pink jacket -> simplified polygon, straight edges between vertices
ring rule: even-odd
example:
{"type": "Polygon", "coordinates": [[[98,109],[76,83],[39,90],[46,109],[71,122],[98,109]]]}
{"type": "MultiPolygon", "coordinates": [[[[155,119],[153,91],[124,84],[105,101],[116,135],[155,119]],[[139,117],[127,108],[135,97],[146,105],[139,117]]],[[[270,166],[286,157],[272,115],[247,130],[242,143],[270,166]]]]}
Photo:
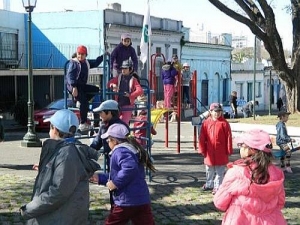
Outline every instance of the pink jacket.
{"type": "Polygon", "coordinates": [[[283,216],[281,210],[284,206],[285,202],[284,179],[283,172],[273,164],[270,165],[268,170],[270,175],[270,181],[266,184],[260,184],[250,183],[250,179],[251,173],[249,167],[241,165],[233,165],[233,167],[228,170],[220,187],[214,196],[214,204],[219,210],[226,211],[221,225],[286,225],[287,223],[283,216]]]}
{"type": "Polygon", "coordinates": [[[210,117],[204,121],[201,127],[199,144],[199,148],[198,152],[204,156],[204,164],[211,166],[226,165],[229,161],[229,155],[233,154],[232,141],[232,135],[230,126],[228,122],[222,117],[215,121],[210,117]]]}

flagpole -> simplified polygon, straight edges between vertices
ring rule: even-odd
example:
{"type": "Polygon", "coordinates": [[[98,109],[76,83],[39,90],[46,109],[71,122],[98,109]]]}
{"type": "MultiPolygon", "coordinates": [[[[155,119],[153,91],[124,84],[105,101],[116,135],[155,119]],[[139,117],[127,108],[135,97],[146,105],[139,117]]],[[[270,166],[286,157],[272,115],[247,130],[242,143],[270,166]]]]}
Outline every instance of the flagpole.
{"type": "Polygon", "coordinates": [[[151,58],[151,35],[149,35],[148,49],[147,50],[148,57],[147,62],[148,60],[147,65],[147,77],[149,82],[151,83],[150,79],[149,81],[150,72],[151,58]]]}

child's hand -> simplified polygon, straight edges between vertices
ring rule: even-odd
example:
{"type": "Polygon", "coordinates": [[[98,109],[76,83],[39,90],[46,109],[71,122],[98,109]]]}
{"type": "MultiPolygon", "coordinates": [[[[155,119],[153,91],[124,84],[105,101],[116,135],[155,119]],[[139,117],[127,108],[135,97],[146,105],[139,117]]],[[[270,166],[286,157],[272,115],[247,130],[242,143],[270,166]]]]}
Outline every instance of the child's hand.
{"type": "Polygon", "coordinates": [[[92,183],[98,184],[98,174],[93,174],[93,176],[88,180],[92,183]]]}
{"type": "Polygon", "coordinates": [[[109,180],[106,185],[110,191],[112,191],[116,189],[117,189],[117,188],[114,183],[110,180],[109,180]]]}
{"type": "Polygon", "coordinates": [[[34,164],[32,168],[34,170],[38,171],[39,167],[39,164],[34,164]]]}

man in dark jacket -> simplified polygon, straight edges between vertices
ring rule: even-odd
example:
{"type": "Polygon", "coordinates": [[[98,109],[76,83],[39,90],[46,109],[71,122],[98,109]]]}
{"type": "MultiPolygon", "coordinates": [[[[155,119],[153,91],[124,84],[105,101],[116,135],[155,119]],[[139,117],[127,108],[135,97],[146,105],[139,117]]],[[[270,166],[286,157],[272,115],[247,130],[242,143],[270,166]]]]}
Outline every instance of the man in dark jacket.
{"type": "Polygon", "coordinates": [[[107,170],[109,170],[109,159],[108,154],[111,150],[106,140],[101,138],[101,135],[105,133],[112,124],[118,123],[125,124],[129,131],[129,129],[128,125],[122,121],[119,117],[119,108],[118,104],[119,103],[114,100],[107,100],[103,102],[102,102],[99,107],[95,108],[93,111],[100,114],[101,121],[99,129],[99,131],[97,134],[94,138],[90,147],[95,148],[93,149],[99,150],[103,147],[104,152],[105,156],[107,170]]]}
{"type": "Polygon", "coordinates": [[[77,49],[76,57],[72,58],[69,63],[69,67],[66,76],[67,86],[68,90],[72,95],[75,99],[75,100],[80,102],[80,117],[81,121],[79,127],[79,131],[86,131],[90,129],[90,127],[87,123],[87,115],[89,108],[89,104],[88,102],[92,99],[95,94],[99,92],[99,88],[95,86],[87,84],[89,72],[89,68],[94,68],[98,66],[102,63],[103,59],[103,55],[99,56],[94,60],[86,60],[87,54],[87,47],[80,45],[77,49]]]}

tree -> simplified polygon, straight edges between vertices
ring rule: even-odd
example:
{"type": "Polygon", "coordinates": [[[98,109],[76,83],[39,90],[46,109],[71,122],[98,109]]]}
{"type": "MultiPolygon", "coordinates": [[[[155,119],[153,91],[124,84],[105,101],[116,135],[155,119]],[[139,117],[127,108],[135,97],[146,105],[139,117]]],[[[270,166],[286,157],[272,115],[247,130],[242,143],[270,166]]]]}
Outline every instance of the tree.
{"type": "Polygon", "coordinates": [[[291,66],[289,67],[286,62],[281,38],[277,29],[275,21],[275,15],[273,10],[267,0],[259,0],[255,1],[251,0],[233,0],[237,5],[243,14],[236,11],[228,7],[219,0],[209,0],[209,2],[222,12],[237,21],[246,25],[257,38],[264,42],[265,49],[269,52],[273,67],[275,70],[279,71],[279,76],[281,79],[286,91],[287,101],[287,110],[293,113],[300,110],[300,100],[299,96],[300,92],[300,6],[300,0],[291,0],[290,8],[292,13],[293,37],[293,45],[291,59],[291,66]]]}

